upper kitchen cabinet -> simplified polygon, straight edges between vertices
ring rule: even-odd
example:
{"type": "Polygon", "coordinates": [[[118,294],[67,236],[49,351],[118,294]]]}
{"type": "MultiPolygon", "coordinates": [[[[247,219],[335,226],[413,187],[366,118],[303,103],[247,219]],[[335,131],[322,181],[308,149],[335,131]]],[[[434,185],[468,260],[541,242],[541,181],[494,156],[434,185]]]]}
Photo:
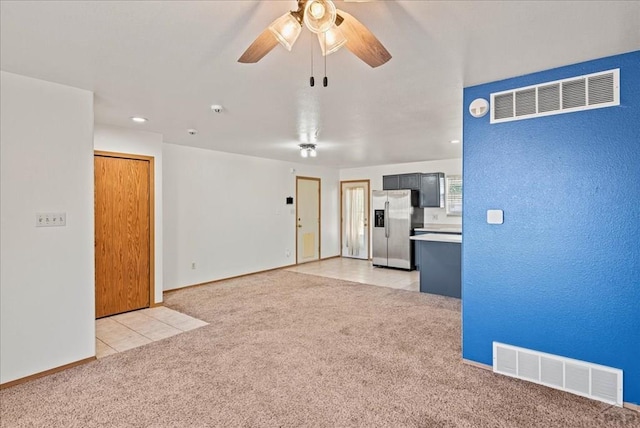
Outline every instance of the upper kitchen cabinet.
{"type": "Polygon", "coordinates": [[[400,183],[400,188],[403,189],[421,190],[421,185],[420,181],[421,173],[411,173],[409,174],[401,174],[399,179],[400,183]]]}
{"type": "Polygon", "coordinates": [[[445,190],[445,182],[444,173],[427,173],[423,174],[420,174],[420,207],[427,207],[444,208],[445,198],[444,192],[445,190]]]}
{"type": "Polygon", "coordinates": [[[408,173],[406,174],[387,175],[383,176],[383,190],[395,190],[402,189],[421,190],[421,173],[408,173]]]}
{"type": "Polygon", "coordinates": [[[400,186],[399,175],[386,175],[384,176],[383,177],[383,190],[396,190],[400,189],[400,186]]]}

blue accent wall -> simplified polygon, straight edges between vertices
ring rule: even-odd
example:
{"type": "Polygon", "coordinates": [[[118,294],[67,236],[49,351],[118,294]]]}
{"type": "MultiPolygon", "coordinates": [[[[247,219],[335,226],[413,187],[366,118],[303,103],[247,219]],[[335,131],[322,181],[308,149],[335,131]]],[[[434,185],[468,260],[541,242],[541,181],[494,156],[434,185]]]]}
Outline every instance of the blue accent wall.
{"type": "Polygon", "coordinates": [[[640,404],[640,51],[628,53],[464,89],[464,147],[463,164],[464,188],[462,293],[463,307],[463,358],[492,365],[492,342],[496,341],[622,369],[624,373],[623,401],[640,404]],[[468,113],[468,105],[476,98],[490,99],[492,93],[616,68],[620,68],[621,102],[619,106],[495,124],[489,124],[489,114],[477,120],[468,113]],[[491,225],[486,222],[487,209],[504,209],[504,225],[491,225]]]}

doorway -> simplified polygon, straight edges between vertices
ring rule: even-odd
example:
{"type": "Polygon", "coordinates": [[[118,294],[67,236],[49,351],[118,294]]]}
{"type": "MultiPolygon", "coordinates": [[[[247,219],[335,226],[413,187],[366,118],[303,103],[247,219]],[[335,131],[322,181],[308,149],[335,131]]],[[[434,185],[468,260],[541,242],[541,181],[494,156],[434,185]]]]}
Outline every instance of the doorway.
{"type": "Polygon", "coordinates": [[[341,253],[342,257],[362,259],[368,260],[370,252],[369,227],[368,217],[370,212],[369,197],[370,180],[355,180],[353,181],[341,181],[341,253]]]}
{"type": "Polygon", "coordinates": [[[94,173],[95,185],[94,189],[95,227],[95,300],[96,318],[99,318],[152,306],[154,291],[154,191],[154,157],[95,151],[94,156],[94,173]]]}
{"type": "Polygon", "coordinates": [[[321,252],[321,226],[320,211],[321,207],[320,202],[321,181],[319,178],[305,177],[296,177],[296,263],[299,264],[319,260],[321,252]]]}

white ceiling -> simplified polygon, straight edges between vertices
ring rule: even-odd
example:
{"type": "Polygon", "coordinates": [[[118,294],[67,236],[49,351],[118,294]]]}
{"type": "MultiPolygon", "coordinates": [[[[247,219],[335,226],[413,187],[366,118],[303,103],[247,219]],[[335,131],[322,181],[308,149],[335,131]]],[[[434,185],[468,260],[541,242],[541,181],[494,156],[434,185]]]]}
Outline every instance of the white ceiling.
{"type": "Polygon", "coordinates": [[[306,28],[290,53],[279,45],[257,64],[239,64],[236,59],[269,23],[297,5],[293,1],[0,1],[1,69],[95,92],[95,122],[162,133],[166,142],[282,160],[300,161],[296,146],[317,132],[318,158],[303,160],[312,164],[347,167],[462,157],[462,145],[449,144],[449,140],[462,138],[462,87],[506,78],[591,59],[640,49],[640,1],[374,1],[366,3],[337,2],[337,7],[351,13],[368,27],[394,56],[388,63],[373,70],[344,48],[327,58],[328,88],[321,87],[324,66],[316,43],[314,47],[316,87],[309,87],[311,37],[306,28]],[[140,126],[128,120],[137,114],[150,119],[140,126]],[[217,115],[210,110],[210,104],[223,104],[224,111],[217,115]],[[187,135],[190,127],[199,130],[198,136],[187,135]]]}

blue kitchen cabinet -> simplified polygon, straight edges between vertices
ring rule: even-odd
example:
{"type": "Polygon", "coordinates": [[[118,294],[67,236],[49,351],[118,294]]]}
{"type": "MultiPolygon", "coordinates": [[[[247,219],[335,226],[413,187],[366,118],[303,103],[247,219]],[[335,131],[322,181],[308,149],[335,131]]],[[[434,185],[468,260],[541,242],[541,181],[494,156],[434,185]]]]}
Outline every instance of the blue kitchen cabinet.
{"type": "Polygon", "coordinates": [[[461,298],[461,243],[453,242],[425,241],[418,240],[416,243],[420,257],[416,262],[420,264],[420,292],[435,294],[457,298],[461,298]]]}

